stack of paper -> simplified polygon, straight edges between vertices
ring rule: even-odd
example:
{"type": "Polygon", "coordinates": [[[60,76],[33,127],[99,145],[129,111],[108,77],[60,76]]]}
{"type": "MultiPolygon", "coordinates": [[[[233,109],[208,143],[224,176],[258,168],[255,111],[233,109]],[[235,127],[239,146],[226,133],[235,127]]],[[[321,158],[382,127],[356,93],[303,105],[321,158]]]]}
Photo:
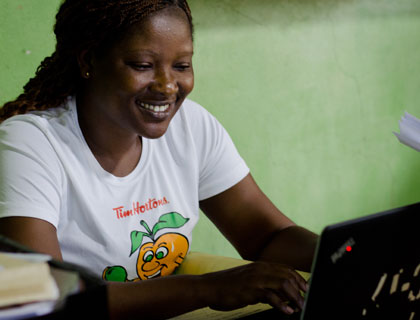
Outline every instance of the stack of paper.
{"type": "Polygon", "coordinates": [[[414,116],[406,112],[399,122],[400,133],[399,134],[395,132],[393,133],[396,135],[400,142],[420,152],[420,120],[414,116]]]}
{"type": "Polygon", "coordinates": [[[55,303],[59,296],[59,290],[53,276],[51,275],[49,266],[45,259],[45,255],[28,255],[4,253],[0,253],[0,319],[19,319],[26,315],[40,315],[52,311],[55,303]]]}

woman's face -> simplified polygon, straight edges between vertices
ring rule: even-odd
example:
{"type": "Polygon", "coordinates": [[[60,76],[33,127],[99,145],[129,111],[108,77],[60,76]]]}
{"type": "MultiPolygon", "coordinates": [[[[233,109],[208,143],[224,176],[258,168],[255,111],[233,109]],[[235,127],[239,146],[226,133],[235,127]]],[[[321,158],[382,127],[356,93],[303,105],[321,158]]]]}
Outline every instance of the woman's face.
{"type": "Polygon", "coordinates": [[[101,125],[103,130],[115,130],[137,135],[148,138],[158,138],[165,133],[171,120],[188,94],[192,91],[194,84],[194,77],[192,63],[193,48],[191,31],[185,14],[181,9],[175,7],[162,10],[154,14],[140,24],[134,25],[123,39],[102,56],[93,58],[91,63],[90,76],[85,89],[91,98],[97,118],[95,122],[101,125]]]}

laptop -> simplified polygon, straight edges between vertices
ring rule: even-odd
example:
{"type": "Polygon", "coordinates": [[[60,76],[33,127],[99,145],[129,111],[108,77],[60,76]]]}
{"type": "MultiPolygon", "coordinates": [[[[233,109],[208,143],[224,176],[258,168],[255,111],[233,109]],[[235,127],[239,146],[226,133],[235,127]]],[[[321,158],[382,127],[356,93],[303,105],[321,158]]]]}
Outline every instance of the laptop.
{"type": "Polygon", "coordinates": [[[242,319],[331,320],[370,320],[374,319],[387,320],[420,320],[420,203],[410,205],[327,226],[323,230],[319,239],[309,281],[309,289],[305,297],[305,302],[303,310],[290,316],[285,315],[274,309],[268,310],[242,319]]]}
{"type": "Polygon", "coordinates": [[[314,262],[312,268],[308,291],[305,298],[305,304],[300,317],[301,320],[327,319],[365,319],[420,320],[420,202],[390,210],[328,226],[322,231],[318,244],[314,262]]]}

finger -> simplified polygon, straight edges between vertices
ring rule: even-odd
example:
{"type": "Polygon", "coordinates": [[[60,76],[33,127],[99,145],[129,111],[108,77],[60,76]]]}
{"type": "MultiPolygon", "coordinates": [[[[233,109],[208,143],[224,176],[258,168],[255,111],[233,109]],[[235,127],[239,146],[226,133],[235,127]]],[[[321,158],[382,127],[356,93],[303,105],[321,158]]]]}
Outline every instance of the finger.
{"type": "Polygon", "coordinates": [[[268,290],[266,294],[267,301],[270,305],[284,313],[290,315],[294,313],[294,309],[290,307],[285,300],[280,297],[279,295],[274,292],[270,290],[268,290]]]}
{"type": "Polygon", "coordinates": [[[308,288],[308,284],[306,280],[297,272],[295,270],[291,269],[291,273],[296,280],[297,283],[300,290],[304,291],[302,292],[307,292],[308,288]]]}
{"type": "Polygon", "coordinates": [[[302,309],[304,303],[304,299],[301,294],[301,290],[304,291],[306,290],[306,282],[303,277],[294,270],[294,269],[284,265],[277,265],[279,268],[276,277],[270,277],[270,283],[266,283],[266,288],[268,288],[275,292],[276,295],[280,297],[284,301],[289,301],[292,305],[302,309]]]}
{"type": "Polygon", "coordinates": [[[304,299],[300,293],[299,285],[298,285],[297,281],[294,277],[291,277],[280,280],[277,284],[272,290],[284,301],[289,301],[292,306],[295,306],[302,310],[303,307],[304,299]]]}
{"type": "Polygon", "coordinates": [[[289,281],[285,281],[284,285],[283,283],[282,291],[286,298],[287,299],[289,300],[292,305],[296,306],[300,309],[303,309],[304,301],[304,299],[300,293],[298,284],[295,279],[289,279],[289,281]]]}
{"type": "Polygon", "coordinates": [[[281,264],[278,265],[279,269],[280,267],[278,274],[286,277],[289,278],[294,278],[297,284],[298,288],[304,292],[306,292],[308,288],[308,286],[307,282],[296,270],[289,266],[281,264]]]}

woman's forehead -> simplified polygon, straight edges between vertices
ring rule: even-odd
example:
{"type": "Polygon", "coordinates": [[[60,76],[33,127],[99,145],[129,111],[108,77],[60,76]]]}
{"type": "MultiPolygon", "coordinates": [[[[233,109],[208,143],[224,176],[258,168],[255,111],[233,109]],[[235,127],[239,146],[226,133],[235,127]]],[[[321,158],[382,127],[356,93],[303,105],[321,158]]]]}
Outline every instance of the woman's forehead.
{"type": "Polygon", "coordinates": [[[178,7],[172,6],[155,12],[150,15],[145,17],[142,21],[137,22],[128,28],[127,35],[145,33],[146,36],[152,29],[162,32],[170,33],[179,30],[183,32],[187,31],[190,36],[192,32],[189,21],[184,11],[178,7]]]}
{"type": "Polygon", "coordinates": [[[141,22],[139,22],[131,26],[123,36],[119,44],[123,46],[132,46],[136,44],[140,45],[143,43],[161,45],[167,43],[169,44],[177,41],[177,46],[185,47],[185,51],[192,47],[192,38],[190,26],[186,17],[181,14],[169,14],[163,10],[152,15],[141,22]]]}

